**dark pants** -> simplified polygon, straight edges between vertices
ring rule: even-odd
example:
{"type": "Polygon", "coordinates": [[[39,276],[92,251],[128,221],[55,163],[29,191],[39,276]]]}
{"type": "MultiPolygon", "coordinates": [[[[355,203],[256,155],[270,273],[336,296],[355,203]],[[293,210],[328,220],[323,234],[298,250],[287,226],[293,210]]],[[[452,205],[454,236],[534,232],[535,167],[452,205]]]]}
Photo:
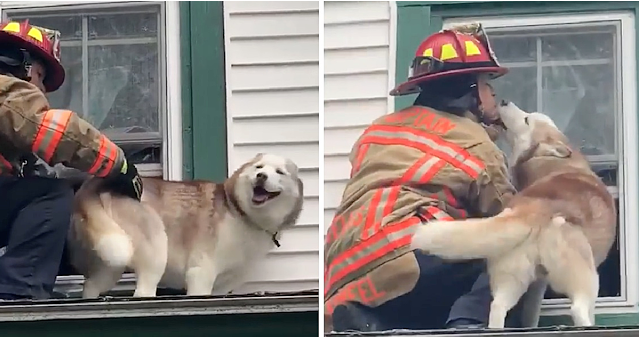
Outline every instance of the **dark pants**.
{"type": "Polygon", "coordinates": [[[73,191],[64,181],[39,177],[18,178],[10,177],[0,177],[0,247],[6,247],[6,252],[0,258],[0,299],[14,299],[19,298],[46,299],[51,295],[62,257],[65,241],[71,218],[73,202],[73,191]]]}
{"type": "MultiPolygon", "coordinates": [[[[361,331],[379,331],[395,329],[408,329],[421,330],[446,328],[449,323],[461,320],[470,322],[487,324],[492,297],[490,291],[488,277],[485,271],[485,263],[481,261],[470,261],[462,263],[451,263],[430,255],[414,252],[420,268],[420,276],[414,289],[408,293],[391,300],[377,307],[372,308],[356,303],[336,307],[333,316],[333,324],[336,331],[354,330],[361,331]]],[[[517,326],[519,310],[517,306],[509,316],[507,325],[512,328],[517,326]]]]}

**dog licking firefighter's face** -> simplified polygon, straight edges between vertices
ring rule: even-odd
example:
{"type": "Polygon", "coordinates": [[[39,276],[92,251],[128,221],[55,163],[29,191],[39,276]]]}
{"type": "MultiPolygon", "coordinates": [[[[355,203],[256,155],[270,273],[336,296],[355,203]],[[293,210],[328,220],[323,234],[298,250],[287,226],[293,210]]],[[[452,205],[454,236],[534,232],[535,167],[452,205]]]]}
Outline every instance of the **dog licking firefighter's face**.
{"type": "Polygon", "coordinates": [[[482,113],[483,122],[487,124],[491,124],[498,120],[499,116],[497,106],[494,89],[490,83],[488,78],[484,76],[479,76],[477,82],[477,92],[479,97],[480,105],[480,109],[482,113]]]}
{"type": "Polygon", "coordinates": [[[506,131],[505,133],[506,139],[512,150],[511,159],[515,161],[526,151],[531,148],[536,141],[539,142],[535,138],[544,137],[543,132],[551,132],[560,133],[552,119],[544,114],[536,112],[529,113],[524,111],[511,102],[502,100],[498,110],[501,121],[506,131]]]}

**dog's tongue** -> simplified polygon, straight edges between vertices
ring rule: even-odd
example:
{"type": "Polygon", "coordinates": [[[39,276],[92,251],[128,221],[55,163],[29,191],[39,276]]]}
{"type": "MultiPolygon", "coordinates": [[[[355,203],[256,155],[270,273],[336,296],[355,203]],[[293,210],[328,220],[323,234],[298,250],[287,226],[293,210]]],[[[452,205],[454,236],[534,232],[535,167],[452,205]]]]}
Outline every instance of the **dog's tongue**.
{"type": "Polygon", "coordinates": [[[254,194],[253,199],[254,202],[263,202],[267,200],[268,198],[268,194],[254,194]]]}

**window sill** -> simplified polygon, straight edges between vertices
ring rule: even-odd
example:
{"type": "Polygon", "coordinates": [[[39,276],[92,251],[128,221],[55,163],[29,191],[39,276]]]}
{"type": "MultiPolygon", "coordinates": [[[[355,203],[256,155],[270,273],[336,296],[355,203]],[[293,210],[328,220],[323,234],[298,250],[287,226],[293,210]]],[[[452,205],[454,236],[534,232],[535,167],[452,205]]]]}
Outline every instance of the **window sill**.
{"type": "Polygon", "coordinates": [[[89,300],[79,299],[70,299],[31,301],[18,301],[4,302],[0,304],[0,321],[35,321],[65,319],[120,318],[170,316],[215,315],[224,314],[273,313],[317,312],[319,299],[317,290],[308,292],[256,295],[231,295],[223,297],[216,296],[198,297],[174,296],[162,296],[154,298],[121,298],[107,297],[89,300]]]}
{"type": "MultiPolygon", "coordinates": [[[[639,307],[636,305],[620,297],[608,297],[606,298],[599,298],[596,303],[595,312],[596,315],[605,314],[635,314],[639,313],[639,307]]],[[[559,299],[561,300],[543,301],[541,312],[541,316],[570,316],[570,301],[566,299],[559,299]]]]}

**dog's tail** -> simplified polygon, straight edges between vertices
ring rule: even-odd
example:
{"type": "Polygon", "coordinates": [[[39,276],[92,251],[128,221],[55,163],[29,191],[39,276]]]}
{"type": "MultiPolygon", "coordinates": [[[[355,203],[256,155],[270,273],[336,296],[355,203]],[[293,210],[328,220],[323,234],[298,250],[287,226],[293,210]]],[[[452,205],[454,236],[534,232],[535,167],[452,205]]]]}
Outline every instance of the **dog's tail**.
{"type": "Polygon", "coordinates": [[[103,261],[109,265],[115,267],[126,267],[130,262],[134,252],[134,248],[130,237],[112,217],[111,205],[112,197],[109,193],[90,194],[95,191],[83,190],[82,194],[88,194],[86,197],[80,196],[79,203],[82,209],[84,220],[83,228],[92,248],[103,261]]]}
{"type": "Polygon", "coordinates": [[[421,250],[427,253],[447,259],[482,259],[500,255],[513,249],[524,241],[532,232],[532,228],[510,214],[503,213],[490,218],[461,220],[457,221],[433,221],[420,226],[412,239],[411,248],[421,250]]]}

